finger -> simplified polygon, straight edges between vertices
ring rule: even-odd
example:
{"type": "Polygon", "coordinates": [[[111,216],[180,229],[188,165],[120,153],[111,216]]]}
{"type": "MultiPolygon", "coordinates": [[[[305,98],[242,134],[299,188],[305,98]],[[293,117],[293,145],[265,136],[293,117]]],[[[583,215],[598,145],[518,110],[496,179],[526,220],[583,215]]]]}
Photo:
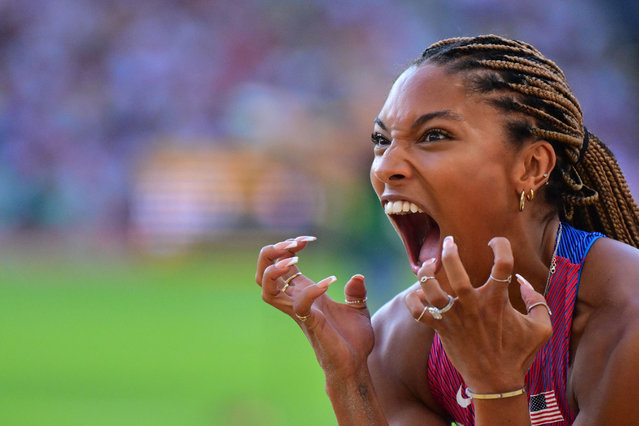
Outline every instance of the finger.
{"type": "Polygon", "coordinates": [[[273,265],[267,267],[263,275],[263,279],[261,284],[263,297],[275,297],[280,293],[282,285],[279,279],[293,267],[298,262],[299,258],[297,257],[288,258],[282,259],[273,265]]]}
{"type": "Polygon", "coordinates": [[[364,275],[356,274],[348,281],[344,288],[345,303],[355,308],[362,309],[366,309],[367,293],[364,281],[364,275]]]}
{"type": "Polygon", "coordinates": [[[528,316],[535,320],[535,322],[545,323],[550,326],[551,324],[551,312],[543,295],[535,291],[531,284],[524,278],[520,275],[516,274],[517,279],[520,284],[520,290],[522,298],[528,310],[528,316]]]}
{"type": "Polygon", "coordinates": [[[452,236],[447,236],[444,240],[442,254],[442,262],[451,287],[459,299],[463,304],[464,301],[474,303],[475,294],[474,289],[459,256],[458,248],[452,236]]]}
{"type": "Polygon", "coordinates": [[[316,237],[310,236],[301,236],[294,239],[290,239],[271,245],[266,246],[261,249],[258,257],[255,280],[258,285],[262,285],[264,272],[268,266],[272,265],[279,259],[283,257],[289,257],[293,256],[298,252],[305,248],[308,242],[316,240],[316,237]]]}
{"type": "Polygon", "coordinates": [[[448,300],[448,295],[441,287],[435,276],[435,266],[434,259],[432,259],[423,263],[418,272],[419,281],[421,289],[425,297],[425,303],[437,307],[444,307],[448,300]]]}
{"type": "Polygon", "coordinates": [[[422,315],[425,311],[425,304],[422,298],[424,294],[419,290],[415,290],[407,294],[405,298],[405,303],[412,318],[418,322],[422,322],[424,316],[422,315]]]}
{"type": "Polygon", "coordinates": [[[311,308],[314,301],[326,292],[330,284],[331,284],[337,280],[334,275],[324,279],[315,284],[306,287],[293,298],[293,312],[296,319],[304,323],[308,326],[312,326],[315,322],[314,315],[311,308]]]}
{"type": "Polygon", "coordinates": [[[410,314],[415,321],[421,323],[428,325],[436,330],[440,330],[444,323],[434,318],[432,314],[428,312],[428,307],[431,305],[425,300],[425,296],[420,288],[406,295],[405,302],[410,314]]]}
{"type": "Polygon", "coordinates": [[[494,261],[487,284],[500,291],[505,295],[507,292],[508,285],[512,279],[513,257],[511,246],[509,240],[503,237],[495,237],[489,241],[488,245],[492,249],[494,256],[494,261]]]}

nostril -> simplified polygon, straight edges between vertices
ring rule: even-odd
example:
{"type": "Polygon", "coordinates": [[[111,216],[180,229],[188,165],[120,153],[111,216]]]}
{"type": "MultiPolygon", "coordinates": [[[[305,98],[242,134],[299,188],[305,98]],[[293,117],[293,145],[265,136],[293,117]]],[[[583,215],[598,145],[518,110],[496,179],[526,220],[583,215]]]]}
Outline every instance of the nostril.
{"type": "Polygon", "coordinates": [[[391,176],[390,175],[390,180],[397,180],[404,179],[405,177],[404,175],[400,174],[395,174],[391,176]]]}

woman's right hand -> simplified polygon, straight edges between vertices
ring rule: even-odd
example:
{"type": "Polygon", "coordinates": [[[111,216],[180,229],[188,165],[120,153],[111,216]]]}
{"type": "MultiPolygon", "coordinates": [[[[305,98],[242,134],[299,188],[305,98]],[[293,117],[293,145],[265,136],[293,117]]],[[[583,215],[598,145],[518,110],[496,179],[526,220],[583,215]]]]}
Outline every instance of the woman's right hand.
{"type": "Polygon", "coordinates": [[[318,360],[328,378],[346,378],[366,368],[367,358],[373,348],[374,338],[370,320],[370,315],[366,305],[366,291],[363,275],[354,275],[346,285],[344,291],[346,303],[338,303],[325,294],[329,285],[337,279],[333,275],[316,283],[302,274],[296,265],[298,259],[297,254],[315,237],[299,237],[263,247],[260,252],[257,265],[256,282],[261,286],[263,300],[293,318],[303,330],[313,347],[318,360]]]}

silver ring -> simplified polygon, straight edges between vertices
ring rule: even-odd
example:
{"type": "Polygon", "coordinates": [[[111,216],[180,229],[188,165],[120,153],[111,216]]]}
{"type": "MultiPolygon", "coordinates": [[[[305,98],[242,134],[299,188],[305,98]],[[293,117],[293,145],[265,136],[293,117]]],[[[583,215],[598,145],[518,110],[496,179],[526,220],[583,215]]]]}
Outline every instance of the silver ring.
{"type": "Polygon", "coordinates": [[[512,279],[512,275],[510,275],[505,279],[500,279],[496,278],[490,274],[490,279],[495,280],[493,281],[500,282],[510,284],[512,279]]]}
{"type": "Polygon", "coordinates": [[[348,300],[345,299],[345,303],[348,304],[365,304],[367,301],[367,297],[362,298],[364,299],[348,300]]]}
{"type": "Polygon", "coordinates": [[[421,313],[418,318],[415,318],[415,321],[419,323],[420,321],[421,323],[421,320],[425,312],[427,311],[428,307],[424,307],[423,311],[421,313]]]}
{"type": "Polygon", "coordinates": [[[432,306],[430,306],[426,308],[428,311],[435,319],[440,320],[442,319],[442,314],[445,313],[451,309],[454,304],[454,298],[450,295],[448,295],[448,302],[446,306],[440,309],[432,306]]]}
{"type": "Polygon", "coordinates": [[[552,313],[548,305],[544,302],[537,302],[527,307],[527,313],[531,313],[530,312],[534,307],[539,306],[544,306],[546,309],[550,317],[552,314],[552,313]]]}
{"type": "Polygon", "coordinates": [[[423,276],[420,278],[420,282],[425,284],[428,280],[433,279],[435,279],[435,276],[423,276]]]}

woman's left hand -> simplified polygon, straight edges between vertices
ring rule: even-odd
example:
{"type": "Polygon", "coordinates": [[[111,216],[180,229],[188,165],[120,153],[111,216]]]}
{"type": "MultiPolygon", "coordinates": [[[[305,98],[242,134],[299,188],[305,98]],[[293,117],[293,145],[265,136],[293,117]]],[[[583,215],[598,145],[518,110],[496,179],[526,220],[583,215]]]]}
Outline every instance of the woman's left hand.
{"type": "Polygon", "coordinates": [[[506,238],[498,237],[492,239],[489,244],[495,255],[490,277],[484,285],[474,289],[459,256],[458,249],[451,236],[443,240],[442,263],[450,285],[456,296],[451,299],[435,278],[435,263],[424,263],[418,273],[422,287],[407,296],[406,303],[413,317],[435,329],[439,335],[447,355],[470,389],[479,393],[495,393],[514,390],[524,386],[525,376],[537,352],[553,333],[549,313],[539,302],[545,302],[544,297],[535,291],[529,283],[519,277],[521,296],[527,307],[537,304],[526,316],[514,309],[509,300],[507,278],[512,275],[513,259],[510,243],[506,238]],[[453,303],[449,310],[444,309],[449,303],[453,303]],[[440,308],[428,311],[429,306],[440,308]]]}

